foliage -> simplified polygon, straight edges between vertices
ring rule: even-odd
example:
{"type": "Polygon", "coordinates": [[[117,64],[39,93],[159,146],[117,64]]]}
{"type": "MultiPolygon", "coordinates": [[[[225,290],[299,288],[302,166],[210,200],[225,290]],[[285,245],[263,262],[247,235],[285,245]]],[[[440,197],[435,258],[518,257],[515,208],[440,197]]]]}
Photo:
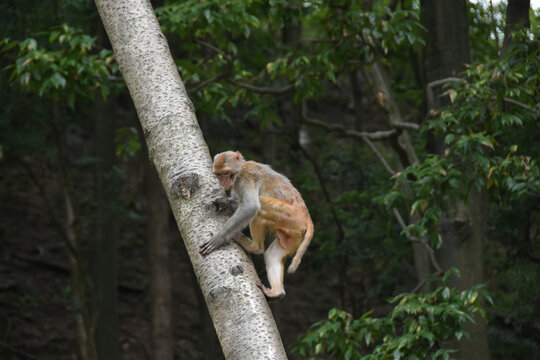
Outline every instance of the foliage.
{"type": "Polygon", "coordinates": [[[538,149],[534,140],[526,140],[536,127],[540,109],[536,100],[540,94],[540,75],[537,60],[540,55],[540,39],[536,37],[531,40],[522,34],[510,57],[469,66],[460,81],[452,80],[446,86],[445,96],[449,97],[451,104],[445,108],[431,112],[430,117],[423,130],[444,138],[445,150],[443,154],[429,154],[422,160],[397,174],[395,188],[384,199],[389,206],[402,205],[405,198],[416,198],[410,207],[410,213],[420,212],[422,217],[419,223],[410,225],[407,231],[419,236],[428,235],[432,245],[440,246],[440,238],[438,234],[439,220],[448,197],[459,197],[465,200],[472,188],[489,190],[494,196],[515,199],[540,195],[540,170],[534,154],[538,149]]]}
{"type": "MultiPolygon", "coordinates": [[[[356,319],[346,312],[335,309],[330,310],[327,320],[315,323],[309,333],[302,337],[296,351],[303,357],[314,359],[322,358],[326,355],[339,359],[362,359],[366,360],[387,359],[449,359],[454,350],[448,349],[443,343],[453,339],[459,340],[467,335],[464,329],[466,322],[474,322],[473,314],[485,315],[479,304],[479,298],[483,296],[491,300],[480,285],[467,290],[461,291],[443,284],[433,291],[425,294],[403,293],[390,300],[394,307],[386,317],[374,318],[371,311],[356,319]]],[[[453,274],[458,274],[455,268],[442,277],[444,282],[453,274]]]]}
{"type": "Polygon", "coordinates": [[[95,39],[64,23],[63,25],[50,31],[37,34],[48,39],[48,45],[43,45],[33,37],[20,41],[11,41],[7,38],[2,40],[2,51],[7,51],[18,46],[17,60],[15,64],[8,66],[6,70],[11,70],[11,81],[16,80],[21,87],[39,95],[59,101],[66,101],[70,107],[74,107],[76,96],[92,97],[95,90],[99,89],[104,99],[115,84],[116,79],[114,75],[117,70],[112,52],[105,49],[96,54],[91,53],[95,46],[95,39]]]}
{"type": "Polygon", "coordinates": [[[497,279],[498,290],[492,294],[498,299],[493,310],[494,315],[492,321],[491,335],[498,346],[494,348],[494,355],[500,358],[516,358],[525,359],[530,358],[531,354],[537,354],[538,349],[535,343],[535,324],[539,321],[540,307],[540,290],[537,284],[540,282],[540,274],[537,263],[517,259],[513,261],[510,260],[508,266],[502,270],[497,279]]]}
{"type": "Polygon", "coordinates": [[[497,58],[499,49],[502,45],[504,29],[504,18],[506,10],[506,2],[495,3],[487,5],[481,2],[469,2],[468,7],[469,38],[471,43],[471,58],[477,62],[484,62],[492,59],[497,58]]]}
{"type": "Polygon", "coordinates": [[[322,93],[324,82],[334,83],[341,74],[392,50],[422,43],[421,32],[417,13],[409,10],[398,9],[392,10],[380,4],[370,11],[365,10],[361,1],[354,1],[335,6],[326,2],[282,1],[263,2],[250,0],[209,1],[201,2],[193,0],[184,2],[170,2],[156,10],[164,31],[177,33],[185,42],[184,49],[188,55],[177,61],[183,79],[196,95],[197,106],[201,111],[228,117],[222,106],[249,105],[251,111],[247,114],[262,120],[263,125],[269,122],[281,123],[275,111],[275,101],[263,94],[274,95],[284,93],[288,86],[294,86],[295,101],[312,98],[322,93]],[[300,21],[303,44],[278,40],[274,34],[279,31],[294,31],[300,29],[300,21]],[[351,62],[352,53],[356,60],[351,62]]]}
{"type": "Polygon", "coordinates": [[[115,139],[114,139],[116,146],[116,156],[124,156],[127,158],[135,156],[141,149],[141,140],[137,131],[134,127],[122,127],[117,129],[115,139]]]}

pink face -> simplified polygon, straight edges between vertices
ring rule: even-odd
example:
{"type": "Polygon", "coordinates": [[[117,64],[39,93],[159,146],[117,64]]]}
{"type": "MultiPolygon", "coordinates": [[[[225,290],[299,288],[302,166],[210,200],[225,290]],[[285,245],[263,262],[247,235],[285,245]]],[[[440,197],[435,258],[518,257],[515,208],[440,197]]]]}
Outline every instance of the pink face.
{"type": "Polygon", "coordinates": [[[216,173],[216,175],[219,179],[222,187],[226,190],[230,190],[234,187],[234,183],[232,179],[232,173],[230,170],[226,170],[219,173],[216,173]]]}

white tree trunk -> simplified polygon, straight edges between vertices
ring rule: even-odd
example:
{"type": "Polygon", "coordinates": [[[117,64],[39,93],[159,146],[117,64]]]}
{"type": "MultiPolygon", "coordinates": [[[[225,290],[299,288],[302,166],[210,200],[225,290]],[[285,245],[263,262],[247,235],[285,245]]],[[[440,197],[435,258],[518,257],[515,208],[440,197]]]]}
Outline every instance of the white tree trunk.
{"type": "Polygon", "coordinates": [[[221,227],[228,214],[218,215],[214,203],[223,199],[224,195],[215,176],[211,173],[211,158],[196,119],[193,106],[188,97],[152,8],[149,0],[96,0],[96,4],[110,40],[123,77],[127,85],[136,108],[145,136],[151,160],[158,172],[166,192],[215,326],[226,359],[285,359],[286,355],[274,320],[265,298],[255,284],[259,281],[249,257],[234,243],[224,247],[203,258],[198,251],[199,246],[221,227]]]}

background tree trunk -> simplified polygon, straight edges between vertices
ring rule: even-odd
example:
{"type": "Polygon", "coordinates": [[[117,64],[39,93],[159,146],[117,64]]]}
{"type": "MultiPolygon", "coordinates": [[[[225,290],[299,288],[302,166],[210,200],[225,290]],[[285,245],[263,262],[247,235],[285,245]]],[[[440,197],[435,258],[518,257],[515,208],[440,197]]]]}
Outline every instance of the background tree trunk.
{"type": "Polygon", "coordinates": [[[530,0],[509,0],[507,5],[506,14],[506,21],[505,28],[504,39],[500,55],[502,57],[506,56],[510,52],[512,43],[512,32],[518,30],[522,28],[526,28],[530,27],[529,11],[530,9],[530,0]]]}
{"type": "Polygon", "coordinates": [[[116,152],[114,141],[116,127],[115,112],[116,104],[111,101],[106,102],[99,97],[94,104],[96,138],[95,149],[98,160],[95,172],[95,190],[96,212],[95,236],[91,240],[90,255],[93,303],[92,312],[95,323],[93,335],[95,339],[98,359],[120,359],[118,308],[117,253],[117,239],[118,233],[116,215],[114,209],[117,196],[115,180],[111,175],[115,164],[116,152]]]}
{"type": "Polygon", "coordinates": [[[56,102],[52,102],[52,109],[53,119],[51,124],[51,128],[56,147],[56,151],[58,167],[62,184],[62,195],[65,206],[65,224],[62,225],[65,230],[64,236],[68,250],[70,267],[71,283],[71,301],[72,311],[75,315],[75,323],[78,348],[78,356],[83,360],[97,360],[97,354],[96,346],[92,332],[92,323],[86,300],[87,279],[87,275],[85,267],[82,261],[82,255],[77,213],[75,200],[66,162],[64,142],[60,135],[57,125],[59,118],[59,110],[56,102]]]}
{"type": "MultiPolygon", "coordinates": [[[[442,218],[442,232],[443,244],[436,255],[444,271],[454,266],[461,271],[461,277],[452,284],[461,290],[483,282],[483,266],[484,262],[483,251],[486,233],[487,199],[483,191],[472,190],[469,194],[467,202],[456,199],[446,199],[446,210],[442,218]]],[[[470,63],[469,39],[468,34],[466,0],[454,0],[436,1],[422,0],[421,5],[421,14],[423,23],[427,30],[427,37],[425,57],[426,78],[428,83],[445,78],[456,75],[465,69],[465,64],[470,63]]],[[[483,319],[477,318],[475,324],[470,324],[465,328],[471,337],[471,341],[465,340],[449,345],[459,349],[459,359],[476,360],[490,359],[487,337],[487,326],[483,319]]],[[[433,149],[437,154],[442,154],[444,150],[442,138],[434,139],[433,149]]],[[[436,100],[435,107],[445,105],[439,101],[440,97],[435,95],[436,100]]]]}
{"type": "MultiPolygon", "coordinates": [[[[373,88],[374,95],[380,94],[383,100],[383,104],[379,104],[386,110],[388,117],[388,124],[392,129],[396,123],[402,123],[403,119],[399,110],[399,105],[393,95],[388,75],[380,62],[377,61],[372,64],[364,67],[363,71],[373,88]]],[[[400,170],[418,162],[417,156],[410,135],[406,130],[403,130],[400,136],[395,140],[391,141],[393,151],[395,155],[400,170]]],[[[430,264],[428,251],[424,245],[418,242],[411,242],[413,253],[417,279],[419,283],[424,282],[428,275],[432,274],[433,270],[430,264]]],[[[419,222],[419,215],[416,213],[409,216],[408,223],[413,224],[419,222]]],[[[422,287],[423,292],[429,290],[429,284],[424,284],[422,287]]]]}
{"type": "Polygon", "coordinates": [[[249,258],[236,244],[227,245],[204,258],[198,253],[199,245],[222,226],[229,213],[217,216],[215,202],[225,200],[224,193],[211,170],[211,158],[196,120],[193,106],[187,94],[149,1],[143,0],[95,0],[115,53],[121,71],[135,105],[145,136],[150,157],[158,172],[166,192],[215,326],[226,359],[251,359],[256,358],[285,359],[286,355],[276,326],[265,298],[256,285],[259,280],[249,258]]]}
{"type": "Polygon", "coordinates": [[[146,166],[147,170],[146,177],[149,204],[148,247],[150,270],[149,282],[150,286],[151,339],[153,359],[172,360],[174,356],[173,347],[171,301],[172,301],[169,241],[167,234],[169,215],[169,208],[166,197],[158,177],[151,165],[147,161],[146,166]]]}

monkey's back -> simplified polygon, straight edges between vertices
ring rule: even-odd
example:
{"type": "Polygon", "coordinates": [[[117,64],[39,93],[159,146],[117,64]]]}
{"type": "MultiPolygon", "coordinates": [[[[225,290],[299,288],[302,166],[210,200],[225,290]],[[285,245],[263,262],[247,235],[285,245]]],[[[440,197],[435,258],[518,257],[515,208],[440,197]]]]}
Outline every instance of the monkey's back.
{"type": "Polygon", "coordinates": [[[307,208],[300,194],[287,177],[272,169],[270,166],[252,161],[247,161],[245,164],[245,169],[250,174],[258,181],[259,195],[262,195],[276,198],[287,202],[291,204],[307,210],[307,208]]]}

